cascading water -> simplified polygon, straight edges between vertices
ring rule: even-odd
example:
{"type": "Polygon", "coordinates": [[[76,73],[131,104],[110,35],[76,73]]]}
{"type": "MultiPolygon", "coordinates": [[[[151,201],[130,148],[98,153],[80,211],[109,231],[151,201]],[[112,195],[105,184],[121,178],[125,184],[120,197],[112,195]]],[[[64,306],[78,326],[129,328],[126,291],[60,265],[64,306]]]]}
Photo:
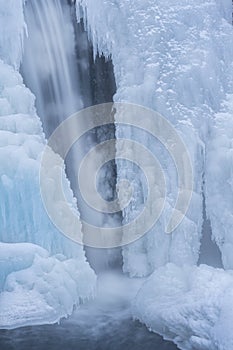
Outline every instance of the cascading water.
{"type": "Polygon", "coordinates": [[[71,20],[70,9],[68,4],[59,0],[33,0],[27,2],[25,9],[25,18],[28,30],[28,36],[25,42],[24,53],[22,65],[22,73],[26,83],[35,94],[37,110],[41,118],[46,136],[47,138],[54,130],[64,119],[83,107],[82,99],[80,95],[79,76],[76,63],[74,33],[71,20]]]}
{"type": "MultiPolygon", "coordinates": [[[[110,102],[115,91],[115,84],[112,65],[110,61],[106,61],[104,57],[97,55],[96,60],[93,59],[93,50],[86,33],[82,22],[78,24],[75,15],[75,5],[67,1],[57,0],[28,0],[25,7],[25,18],[28,32],[24,47],[24,52],[21,70],[25,83],[35,95],[37,111],[42,121],[43,128],[47,139],[61,122],[71,115],[84,107],[105,102],[110,102]]],[[[109,216],[92,211],[82,199],[77,182],[77,171],[84,154],[93,146],[109,138],[114,138],[114,126],[103,126],[90,132],[76,144],[72,147],[66,159],[66,171],[74,193],[78,201],[78,206],[82,219],[95,225],[101,225],[109,220],[109,216]]],[[[121,250],[105,250],[86,247],[86,255],[93,268],[97,271],[107,269],[109,265],[121,265],[121,250]]],[[[115,166],[114,161],[105,165],[102,170],[106,176],[100,178],[102,182],[99,187],[101,194],[110,193],[108,200],[113,200],[116,182],[115,166]]],[[[114,219],[119,222],[119,215],[114,219]]],[[[110,221],[113,221],[111,216],[110,221]]]]}

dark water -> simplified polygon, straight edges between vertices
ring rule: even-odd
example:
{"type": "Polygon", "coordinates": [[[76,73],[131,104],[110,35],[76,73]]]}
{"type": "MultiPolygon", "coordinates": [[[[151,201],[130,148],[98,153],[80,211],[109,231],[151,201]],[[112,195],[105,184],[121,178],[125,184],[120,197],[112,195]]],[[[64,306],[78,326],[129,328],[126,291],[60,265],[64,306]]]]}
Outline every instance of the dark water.
{"type": "Polygon", "coordinates": [[[77,327],[67,322],[63,322],[59,325],[53,325],[26,327],[10,331],[6,330],[0,331],[0,350],[46,350],[54,350],[62,349],[73,350],[125,350],[153,350],[172,350],[177,349],[176,346],[171,343],[165,341],[159,336],[147,330],[146,327],[141,324],[137,321],[133,321],[130,319],[126,319],[119,324],[114,324],[109,319],[109,327],[107,324],[102,330],[101,334],[94,335],[90,330],[88,326],[82,327],[77,327]]]}
{"type": "Polygon", "coordinates": [[[62,320],[60,324],[26,327],[13,330],[0,330],[0,350],[95,350],[176,350],[177,348],[174,344],[165,341],[158,335],[149,331],[144,325],[137,321],[133,321],[131,316],[132,310],[132,306],[130,301],[137,290],[138,286],[126,278],[122,278],[118,276],[106,276],[100,282],[97,297],[95,300],[84,305],[77,309],[70,318],[62,320]]]}
{"type": "Polygon", "coordinates": [[[0,331],[0,349],[3,350],[56,350],[60,349],[75,350],[133,350],[153,350],[171,350],[178,349],[172,343],[166,342],[159,336],[147,330],[145,326],[141,325],[138,321],[133,321],[128,319],[117,325],[110,324],[104,328],[102,334],[96,335],[91,334],[88,325],[87,326],[80,328],[63,321],[61,325],[55,325],[27,327],[15,330],[9,331],[4,330],[0,331]]]}

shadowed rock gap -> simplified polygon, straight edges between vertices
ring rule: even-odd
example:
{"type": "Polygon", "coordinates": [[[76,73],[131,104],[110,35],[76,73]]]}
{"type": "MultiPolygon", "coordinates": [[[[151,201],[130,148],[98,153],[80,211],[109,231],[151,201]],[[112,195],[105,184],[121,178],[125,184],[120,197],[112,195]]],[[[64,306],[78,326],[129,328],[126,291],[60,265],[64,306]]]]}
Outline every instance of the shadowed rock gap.
{"type": "Polygon", "coordinates": [[[203,191],[202,195],[203,199],[203,220],[202,231],[202,235],[198,265],[202,264],[206,264],[217,268],[222,268],[223,266],[222,262],[221,253],[215,241],[213,241],[212,236],[211,222],[210,221],[207,217],[206,212],[206,203],[204,191],[205,184],[203,181],[203,191]]]}

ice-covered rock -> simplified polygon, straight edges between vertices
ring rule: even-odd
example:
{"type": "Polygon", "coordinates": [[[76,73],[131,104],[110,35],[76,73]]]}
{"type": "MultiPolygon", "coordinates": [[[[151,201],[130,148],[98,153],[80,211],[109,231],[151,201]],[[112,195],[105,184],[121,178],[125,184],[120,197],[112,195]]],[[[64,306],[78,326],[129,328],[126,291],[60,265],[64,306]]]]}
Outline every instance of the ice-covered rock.
{"type": "Polygon", "coordinates": [[[169,264],[160,268],[151,275],[139,291],[134,303],[133,310],[134,317],[144,323],[150,330],[160,334],[166,339],[172,340],[180,349],[189,350],[229,350],[233,349],[232,323],[233,321],[233,272],[214,268],[204,265],[193,267],[187,266],[182,268],[173,264],[169,264]]]}
{"type": "Polygon", "coordinates": [[[95,274],[90,268],[88,263],[80,259],[68,259],[62,254],[52,256],[44,249],[38,246],[27,243],[10,244],[0,243],[0,311],[0,328],[13,328],[28,325],[45,324],[58,322],[62,317],[66,317],[72,313],[74,307],[94,296],[95,274]]]}

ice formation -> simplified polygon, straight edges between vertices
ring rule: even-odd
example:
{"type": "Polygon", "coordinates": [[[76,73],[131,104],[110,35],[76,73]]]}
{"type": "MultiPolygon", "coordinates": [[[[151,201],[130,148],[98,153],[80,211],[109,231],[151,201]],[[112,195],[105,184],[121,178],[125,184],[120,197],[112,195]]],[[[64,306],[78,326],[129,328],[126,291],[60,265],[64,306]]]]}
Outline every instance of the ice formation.
{"type": "MultiPolygon", "coordinates": [[[[0,241],[5,243],[0,243],[1,287],[0,301],[1,307],[0,327],[10,327],[43,322],[56,322],[59,318],[71,313],[74,305],[92,296],[96,280],[93,272],[86,261],[83,248],[67,239],[54,227],[47,214],[41,199],[39,181],[40,158],[45,145],[45,140],[41,125],[34,106],[35,98],[31,92],[24,86],[22,78],[18,71],[20,59],[22,52],[22,34],[25,27],[23,19],[23,1],[10,1],[6,3],[1,1],[0,21],[4,28],[1,32],[0,47],[0,188],[1,197],[0,208],[0,241]],[[36,245],[27,244],[23,242],[30,242],[36,245]],[[48,290],[53,291],[50,296],[48,290]]],[[[47,181],[57,214],[63,216],[63,205],[56,200],[56,172],[60,170],[55,167],[48,172],[47,181]]],[[[63,168],[64,188],[67,200],[79,216],[74,198],[63,168]]],[[[57,156],[51,152],[52,158],[57,156]]],[[[81,224],[76,230],[81,230],[81,224]]]]}
{"type": "MultiPolygon", "coordinates": [[[[224,101],[220,112],[216,114],[209,134],[210,140],[207,145],[206,158],[206,176],[208,180],[206,184],[207,212],[212,224],[213,235],[221,250],[223,263],[225,268],[229,269],[233,269],[233,264],[232,249],[233,245],[232,228],[233,223],[232,214],[232,197],[233,193],[232,172],[232,154],[233,150],[232,139],[233,126],[232,124],[233,102],[233,97],[232,92],[227,97],[226,101],[224,101]]],[[[233,89],[229,87],[229,91],[233,89]]]]}
{"type": "MultiPolygon", "coordinates": [[[[137,140],[152,150],[160,160],[166,172],[168,181],[166,208],[165,213],[146,237],[124,249],[124,271],[134,276],[148,275],[156,268],[168,262],[179,264],[196,264],[199,254],[203,214],[202,192],[206,190],[203,186],[203,179],[207,187],[212,180],[207,170],[206,161],[209,136],[213,127],[215,114],[220,111],[230,87],[232,52],[231,1],[206,0],[190,1],[183,0],[178,3],[172,0],[162,1],[122,1],[118,2],[85,0],[77,2],[78,17],[85,16],[90,37],[96,49],[112,56],[117,86],[115,101],[125,101],[137,103],[151,108],[159,112],[169,120],[181,134],[186,144],[192,160],[194,173],[194,192],[189,211],[182,223],[170,237],[164,234],[168,216],[176,198],[176,172],[168,156],[160,146],[153,143],[148,137],[133,129],[127,130],[117,125],[117,137],[129,137],[137,140]]],[[[142,193],[135,197],[132,205],[124,209],[124,222],[130,221],[135,215],[134,211],[143,208],[145,193],[140,192],[141,180],[138,176],[135,193],[142,193]]],[[[120,179],[135,171],[130,166],[126,168],[118,164],[118,178],[120,179]]],[[[208,208],[210,201],[207,199],[207,216],[215,208],[208,208]]],[[[215,220],[211,220],[212,229],[215,233],[215,220]]]]}
{"type": "Polygon", "coordinates": [[[180,349],[189,350],[193,349],[208,350],[229,350],[233,348],[232,324],[232,316],[233,306],[232,302],[233,292],[233,275],[232,271],[226,271],[219,269],[215,269],[207,265],[193,266],[179,267],[173,264],[168,264],[154,272],[147,280],[138,293],[133,310],[134,317],[146,324],[149,329],[163,335],[165,339],[169,339],[176,343],[180,349]]]}
{"type": "MultiPolygon", "coordinates": [[[[96,50],[112,56],[117,87],[115,101],[126,101],[140,104],[158,111],[170,121],[180,133],[185,141],[193,163],[194,177],[194,193],[190,207],[185,219],[171,236],[164,235],[166,222],[175,200],[173,190],[176,185],[175,171],[163,149],[158,145],[153,145],[148,136],[131,128],[123,128],[117,125],[117,138],[125,137],[135,139],[150,148],[159,158],[167,174],[168,183],[166,204],[164,214],[153,229],[142,239],[124,248],[123,253],[124,263],[123,270],[133,276],[145,276],[155,271],[138,294],[135,303],[135,315],[151,329],[174,341],[183,349],[233,349],[233,340],[231,336],[232,290],[232,271],[217,270],[207,266],[195,267],[199,254],[202,230],[203,212],[202,194],[205,196],[207,217],[210,221],[213,237],[221,251],[223,264],[226,269],[233,269],[232,250],[232,140],[232,67],[233,55],[232,2],[228,0],[201,0],[193,1],[181,0],[135,1],[79,0],[77,4],[78,18],[84,16],[88,32],[96,50]],[[169,262],[166,267],[159,267],[169,262]]],[[[125,177],[133,178],[137,190],[132,204],[123,211],[124,222],[130,221],[144,204],[145,194],[139,188],[143,186],[140,176],[134,176],[137,170],[130,165],[126,168],[118,163],[118,179],[125,177]]]]}
{"type": "MultiPolygon", "coordinates": [[[[176,199],[177,176],[175,167],[164,148],[141,131],[116,125],[116,138],[132,138],[148,147],[158,158],[166,174],[167,186],[166,202],[163,214],[152,230],[142,239],[123,248],[123,271],[133,276],[146,276],[153,273],[137,295],[133,311],[135,316],[152,330],[177,343],[181,349],[215,349],[228,350],[233,348],[233,341],[230,327],[232,323],[232,272],[204,266],[197,267],[201,239],[203,215],[203,193],[206,200],[206,212],[211,224],[213,235],[221,251],[224,268],[233,268],[231,231],[232,225],[232,106],[233,84],[232,80],[233,36],[231,21],[232,4],[230,0],[156,0],[136,1],[126,0],[76,0],[78,21],[82,16],[94,47],[94,55],[99,51],[112,57],[117,88],[114,100],[136,103],[156,110],[172,123],[184,140],[193,163],[194,179],[194,191],[190,207],[184,220],[172,235],[165,235],[165,228],[176,199]]],[[[83,249],[62,236],[50,221],[40,198],[39,177],[40,158],[46,141],[35,108],[35,97],[25,86],[18,71],[23,49],[23,38],[27,31],[24,21],[23,11],[24,1],[0,1],[0,16],[1,24],[0,47],[0,189],[1,196],[0,209],[0,327],[9,328],[23,325],[54,322],[72,312],[74,306],[92,295],[95,283],[95,275],[86,262],[83,249]]],[[[129,222],[144,205],[146,194],[142,176],[136,176],[138,169],[130,163],[117,162],[118,180],[127,177],[134,182],[134,199],[123,212],[123,223],[129,222]]],[[[63,204],[56,201],[56,169],[51,169],[46,180],[54,199],[54,211],[63,216],[63,204]]],[[[76,203],[63,169],[66,197],[77,214],[76,203]]],[[[124,156],[121,149],[117,149],[117,157],[124,156]]],[[[43,73],[43,65],[38,67],[43,73]]]]}
{"type": "Polygon", "coordinates": [[[22,55],[23,47],[23,42],[24,36],[26,29],[24,18],[23,7],[25,0],[20,0],[16,2],[14,0],[10,0],[6,2],[4,0],[0,0],[0,7],[1,29],[0,44],[0,58],[4,60],[4,62],[11,65],[15,68],[18,69],[20,65],[22,55]]]}
{"type": "Polygon", "coordinates": [[[14,328],[19,326],[54,323],[59,321],[61,317],[65,317],[72,313],[74,306],[78,306],[80,302],[83,302],[94,295],[93,281],[95,280],[94,272],[91,272],[89,265],[84,259],[69,259],[61,254],[50,256],[46,250],[36,245],[28,243],[9,244],[5,243],[0,243],[0,265],[1,269],[0,302],[0,328],[14,328]]]}

